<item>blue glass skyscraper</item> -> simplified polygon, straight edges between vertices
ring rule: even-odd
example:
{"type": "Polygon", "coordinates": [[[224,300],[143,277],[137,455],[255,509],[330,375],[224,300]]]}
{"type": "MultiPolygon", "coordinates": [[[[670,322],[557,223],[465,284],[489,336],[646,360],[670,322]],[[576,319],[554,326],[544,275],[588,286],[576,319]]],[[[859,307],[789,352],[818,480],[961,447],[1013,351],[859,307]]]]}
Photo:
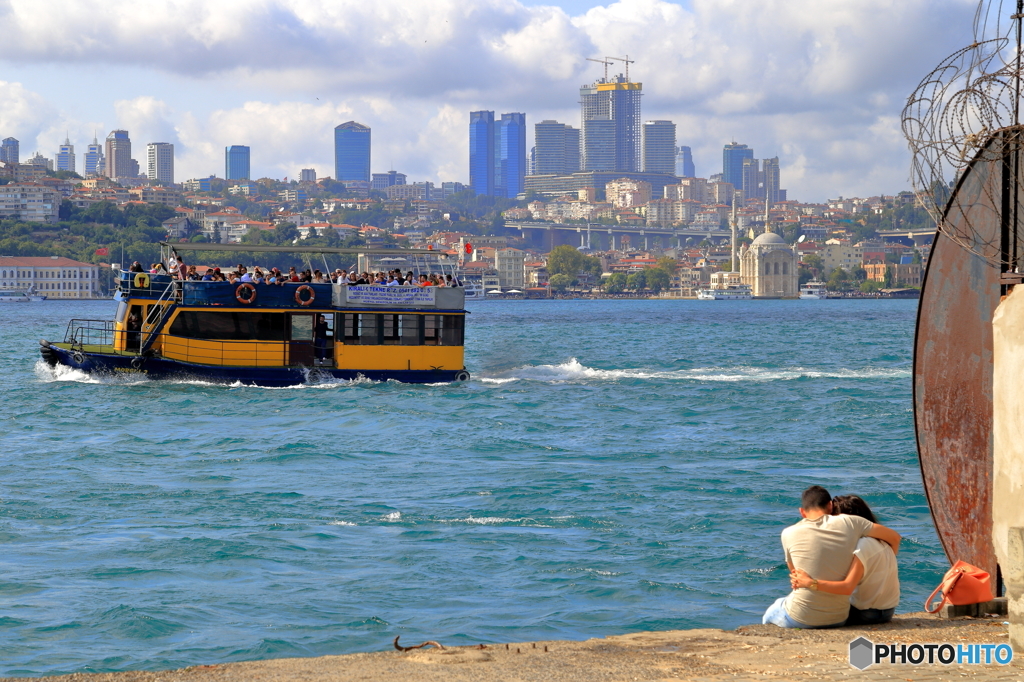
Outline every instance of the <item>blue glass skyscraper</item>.
{"type": "Polygon", "coordinates": [[[733,142],[724,146],[723,153],[723,180],[730,183],[737,189],[743,189],[743,163],[744,159],[753,159],[753,150],[746,145],[733,142]]]}
{"type": "Polygon", "coordinates": [[[371,178],[370,164],[371,144],[371,130],[368,126],[352,121],[338,125],[335,129],[335,179],[341,181],[362,181],[369,182],[371,178]]]}
{"type": "Polygon", "coordinates": [[[495,154],[495,142],[494,111],[476,111],[470,113],[470,138],[469,143],[470,151],[469,166],[470,186],[476,194],[490,196],[494,194],[495,154]]]}
{"type": "Polygon", "coordinates": [[[476,194],[514,198],[524,191],[526,171],[526,122],[524,113],[504,113],[499,121],[495,123],[493,111],[470,112],[470,185],[476,194]]]}
{"type": "Polygon", "coordinates": [[[680,146],[677,151],[675,165],[675,174],[679,177],[696,177],[695,168],[692,158],[691,148],[688,146],[680,146]]]}
{"type": "Polygon", "coordinates": [[[499,147],[497,151],[499,174],[496,180],[495,195],[515,199],[519,194],[524,192],[526,169],[526,126],[525,113],[506,113],[501,117],[498,141],[499,147]]]}
{"type": "Polygon", "coordinates": [[[233,145],[226,148],[225,153],[225,179],[230,180],[250,180],[250,147],[239,145],[233,145]]]}

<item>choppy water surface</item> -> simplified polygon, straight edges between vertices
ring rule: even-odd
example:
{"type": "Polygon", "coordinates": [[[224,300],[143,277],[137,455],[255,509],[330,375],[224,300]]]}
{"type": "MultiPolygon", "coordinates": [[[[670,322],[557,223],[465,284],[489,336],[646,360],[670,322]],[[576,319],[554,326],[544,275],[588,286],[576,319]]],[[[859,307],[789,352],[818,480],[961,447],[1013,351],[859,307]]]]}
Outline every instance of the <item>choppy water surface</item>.
{"type": "Polygon", "coordinates": [[[788,587],[778,532],[797,519],[798,494],[809,483],[864,495],[883,519],[907,536],[900,557],[904,611],[915,610],[946,568],[922,491],[913,438],[910,387],[915,301],[670,302],[666,301],[489,301],[473,304],[467,334],[470,383],[430,386],[356,382],[279,389],[164,382],[102,383],[72,372],[55,375],[38,362],[38,337],[61,338],[69,317],[109,317],[111,302],[0,304],[0,366],[6,391],[0,426],[0,675],[174,667],[271,657],[335,654],[386,648],[393,636],[455,644],[547,638],[586,638],[648,629],[732,627],[751,622],[788,587]]]}

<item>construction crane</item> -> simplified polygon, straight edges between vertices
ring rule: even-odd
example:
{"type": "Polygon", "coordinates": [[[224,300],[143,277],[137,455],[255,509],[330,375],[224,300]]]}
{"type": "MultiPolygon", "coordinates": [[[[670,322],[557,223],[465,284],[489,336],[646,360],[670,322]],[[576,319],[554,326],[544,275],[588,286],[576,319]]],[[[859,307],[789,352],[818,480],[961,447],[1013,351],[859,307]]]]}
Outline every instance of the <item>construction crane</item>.
{"type": "Polygon", "coordinates": [[[607,59],[610,59],[606,57],[605,59],[586,58],[586,60],[594,62],[601,63],[604,65],[604,80],[607,81],[608,77],[608,67],[613,63],[607,59]]]}
{"type": "Polygon", "coordinates": [[[635,60],[630,60],[627,54],[624,58],[614,57],[605,57],[608,59],[622,61],[625,63],[625,76],[628,83],[629,81],[629,64],[635,63],[635,60]]]}

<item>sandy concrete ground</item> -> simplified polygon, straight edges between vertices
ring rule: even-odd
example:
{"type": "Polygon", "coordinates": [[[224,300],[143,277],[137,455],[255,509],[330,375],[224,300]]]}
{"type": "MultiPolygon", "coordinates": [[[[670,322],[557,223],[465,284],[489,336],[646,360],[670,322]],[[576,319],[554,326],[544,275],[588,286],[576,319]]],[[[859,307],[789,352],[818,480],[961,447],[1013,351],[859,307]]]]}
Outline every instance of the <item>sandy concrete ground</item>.
{"type": "Polygon", "coordinates": [[[72,675],[47,678],[47,682],[224,682],[238,680],[258,682],[300,681],[305,682],[364,681],[401,682],[622,682],[638,680],[703,680],[721,682],[728,680],[903,680],[916,682],[956,679],[981,680],[1024,680],[1024,652],[1009,665],[875,665],[862,672],[848,665],[848,642],[862,635],[876,643],[1006,643],[1008,634],[1002,618],[945,620],[926,614],[906,614],[887,625],[822,631],[798,631],[754,624],[731,631],[709,629],[642,633],[577,642],[549,641],[438,649],[427,648],[404,652],[394,651],[389,640],[381,643],[382,652],[300,659],[284,659],[192,667],[175,671],[72,675]]]}

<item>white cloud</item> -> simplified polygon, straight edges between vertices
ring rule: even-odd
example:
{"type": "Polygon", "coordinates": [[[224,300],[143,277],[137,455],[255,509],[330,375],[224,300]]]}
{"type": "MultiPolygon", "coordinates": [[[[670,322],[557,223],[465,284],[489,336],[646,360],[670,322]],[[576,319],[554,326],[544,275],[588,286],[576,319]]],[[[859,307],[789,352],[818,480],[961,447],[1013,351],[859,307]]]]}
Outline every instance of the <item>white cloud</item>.
{"type": "Polygon", "coordinates": [[[373,169],[393,167],[418,179],[467,179],[466,128],[469,110],[526,111],[529,123],[552,117],[578,125],[577,87],[601,73],[586,57],[630,55],[633,79],[644,82],[644,118],[668,118],[679,123],[679,143],[693,146],[699,173],[719,172],[722,145],[734,139],[752,145],[758,157],[781,156],[784,186],[801,199],[905,189],[909,159],[894,122],[907,95],[939,59],[968,42],[974,0],[694,0],[691,8],[660,0],[624,0],[573,16],[553,6],[524,6],[515,0],[435,0],[427,4],[400,0],[220,0],[50,0],[42,12],[35,0],[0,0],[0,21],[4,26],[0,63],[59,65],[66,78],[91,79],[119,93],[103,106],[62,101],[49,89],[50,104],[34,94],[35,84],[0,84],[0,136],[19,135],[56,147],[63,128],[88,131],[86,120],[108,119],[108,126],[127,127],[139,148],[158,138],[176,143],[178,177],[222,172],[224,145],[250,144],[255,173],[293,176],[300,167],[315,166],[321,175],[333,174],[332,129],[350,118],[373,127],[373,169]],[[127,64],[153,76],[110,84],[127,64]]]}

